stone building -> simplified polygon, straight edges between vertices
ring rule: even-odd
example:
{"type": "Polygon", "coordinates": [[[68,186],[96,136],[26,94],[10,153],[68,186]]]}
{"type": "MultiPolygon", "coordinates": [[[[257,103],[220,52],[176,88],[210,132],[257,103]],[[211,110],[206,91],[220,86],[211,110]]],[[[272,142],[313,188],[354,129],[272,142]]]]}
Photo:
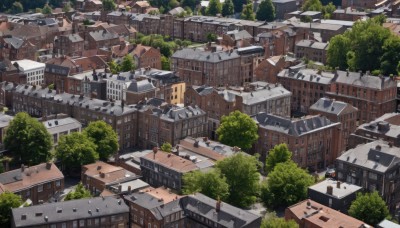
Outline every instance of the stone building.
{"type": "Polygon", "coordinates": [[[322,169],[334,164],[335,159],[339,156],[339,151],[337,143],[339,135],[337,128],[340,123],[335,123],[323,116],[307,116],[302,118],[294,119],[286,118],[264,113],[260,113],[252,117],[258,123],[258,132],[259,138],[254,147],[255,151],[261,154],[261,160],[264,161],[268,154],[268,151],[276,145],[280,143],[287,143],[289,150],[293,153],[292,158],[300,167],[309,169],[309,171],[314,171],[322,169]]]}

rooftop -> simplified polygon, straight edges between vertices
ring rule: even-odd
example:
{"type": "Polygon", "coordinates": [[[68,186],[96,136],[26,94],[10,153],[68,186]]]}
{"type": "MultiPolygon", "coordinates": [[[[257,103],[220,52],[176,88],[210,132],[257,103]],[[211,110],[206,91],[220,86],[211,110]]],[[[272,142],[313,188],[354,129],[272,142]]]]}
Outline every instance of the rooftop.
{"type": "Polygon", "coordinates": [[[211,52],[198,49],[191,49],[187,48],[185,49],[179,50],[175,52],[172,56],[172,58],[179,58],[183,59],[200,61],[205,62],[211,62],[215,63],[224,61],[232,59],[239,58],[240,56],[238,52],[239,51],[231,51],[233,52],[227,51],[229,52],[223,51],[211,52]]]}
{"type": "Polygon", "coordinates": [[[341,115],[342,113],[346,113],[347,108],[349,112],[356,112],[359,110],[350,104],[341,101],[337,101],[333,99],[325,98],[326,97],[322,98],[321,98],[309,108],[312,110],[337,115],[341,115]]]}
{"type": "Polygon", "coordinates": [[[329,72],[319,72],[318,70],[312,69],[307,69],[300,67],[301,68],[296,68],[297,66],[286,69],[285,69],[280,72],[279,72],[277,76],[283,78],[283,77],[288,78],[290,78],[301,81],[305,81],[312,82],[320,84],[330,85],[334,80],[334,74],[329,72]]]}
{"type": "Polygon", "coordinates": [[[113,197],[95,197],[97,198],[84,199],[67,201],[20,208],[16,208],[12,209],[12,217],[16,227],[38,226],[52,223],[75,220],[90,218],[97,218],[114,215],[123,214],[129,215],[129,208],[122,199],[117,199],[113,197]]]}
{"type": "Polygon", "coordinates": [[[75,129],[77,130],[81,128],[82,126],[82,124],[80,122],[73,118],[67,117],[68,118],[56,119],[48,120],[43,122],[44,125],[48,131],[51,135],[58,133],[64,132],[75,129]]]}
{"type": "Polygon", "coordinates": [[[385,135],[392,138],[396,138],[400,137],[400,114],[398,113],[387,113],[382,116],[368,123],[365,123],[361,125],[357,128],[357,131],[360,130],[371,132],[373,132],[381,135],[385,135]]]}
{"type": "Polygon", "coordinates": [[[359,191],[363,188],[362,187],[348,183],[343,182],[338,185],[338,181],[331,179],[325,179],[325,180],[318,183],[309,187],[309,189],[328,195],[327,190],[328,186],[331,186],[333,191],[331,196],[336,197],[334,198],[340,199],[359,191]]]}
{"type": "Polygon", "coordinates": [[[355,72],[337,71],[337,76],[336,83],[345,84],[351,85],[359,87],[363,87],[378,90],[383,90],[389,88],[397,87],[397,86],[396,82],[389,77],[381,76],[375,76],[371,75],[368,73],[364,74],[359,72],[355,72]]]}
{"type": "Polygon", "coordinates": [[[101,161],[97,161],[97,162],[87,165],[83,166],[82,169],[82,174],[98,180],[98,181],[102,182],[106,185],[110,184],[127,182],[139,178],[133,173],[128,171],[121,167],[108,164],[101,161]]]}
{"type": "Polygon", "coordinates": [[[302,40],[297,43],[296,42],[296,46],[305,47],[309,47],[315,49],[326,50],[328,46],[328,43],[318,42],[311,40],[302,40]]]}
{"type": "Polygon", "coordinates": [[[23,60],[13,61],[12,60],[12,64],[13,64],[17,63],[21,71],[28,71],[42,68],[44,69],[46,64],[38,62],[26,59],[23,60]]]}

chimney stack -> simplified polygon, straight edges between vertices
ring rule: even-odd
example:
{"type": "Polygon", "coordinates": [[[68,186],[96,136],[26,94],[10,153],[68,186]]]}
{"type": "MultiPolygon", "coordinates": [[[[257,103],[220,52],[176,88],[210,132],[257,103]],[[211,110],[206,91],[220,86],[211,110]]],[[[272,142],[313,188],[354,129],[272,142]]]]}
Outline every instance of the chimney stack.
{"type": "Polygon", "coordinates": [[[128,186],[128,194],[131,194],[132,190],[131,191],[131,186],[128,186]]]}
{"type": "Polygon", "coordinates": [[[46,165],[46,169],[49,170],[51,169],[52,163],[51,162],[47,162],[46,165]]]}
{"type": "Polygon", "coordinates": [[[118,193],[121,193],[122,191],[122,185],[120,183],[118,186],[118,193]]]}
{"type": "Polygon", "coordinates": [[[154,161],[156,157],[156,153],[158,152],[158,147],[153,147],[153,157],[154,161]]]}
{"type": "Polygon", "coordinates": [[[341,182],[339,181],[338,180],[336,184],[338,189],[340,189],[341,185],[341,182]]]}
{"type": "Polygon", "coordinates": [[[216,202],[216,212],[219,212],[221,207],[221,203],[222,203],[220,199],[219,200],[219,196],[216,202]]]}
{"type": "Polygon", "coordinates": [[[24,172],[25,168],[24,164],[22,164],[21,167],[21,172],[24,172]]]}
{"type": "Polygon", "coordinates": [[[329,185],[328,187],[327,185],[327,194],[332,195],[333,193],[333,187],[329,185]]]}

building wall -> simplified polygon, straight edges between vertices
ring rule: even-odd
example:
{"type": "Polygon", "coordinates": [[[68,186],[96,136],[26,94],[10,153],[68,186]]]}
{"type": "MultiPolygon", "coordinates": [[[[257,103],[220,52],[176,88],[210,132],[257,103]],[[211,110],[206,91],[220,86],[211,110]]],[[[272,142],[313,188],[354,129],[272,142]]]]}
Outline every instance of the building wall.
{"type": "Polygon", "coordinates": [[[33,205],[37,205],[41,202],[46,202],[57,193],[61,193],[64,189],[64,178],[60,179],[41,183],[37,185],[31,186],[29,188],[22,191],[14,192],[15,193],[21,196],[22,200],[25,201],[28,199],[32,200],[33,205]]]}

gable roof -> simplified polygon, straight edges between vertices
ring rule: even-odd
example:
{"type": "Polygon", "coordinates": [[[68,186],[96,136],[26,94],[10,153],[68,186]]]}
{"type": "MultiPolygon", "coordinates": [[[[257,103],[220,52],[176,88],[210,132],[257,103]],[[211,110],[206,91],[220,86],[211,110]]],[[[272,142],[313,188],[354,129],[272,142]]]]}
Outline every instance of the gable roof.
{"type": "Polygon", "coordinates": [[[359,110],[353,106],[352,105],[341,101],[337,101],[333,99],[325,98],[320,98],[319,100],[310,107],[310,110],[320,111],[321,112],[330,113],[336,115],[340,115],[345,109],[349,109],[349,111],[353,111],[355,112],[359,110]]]}

